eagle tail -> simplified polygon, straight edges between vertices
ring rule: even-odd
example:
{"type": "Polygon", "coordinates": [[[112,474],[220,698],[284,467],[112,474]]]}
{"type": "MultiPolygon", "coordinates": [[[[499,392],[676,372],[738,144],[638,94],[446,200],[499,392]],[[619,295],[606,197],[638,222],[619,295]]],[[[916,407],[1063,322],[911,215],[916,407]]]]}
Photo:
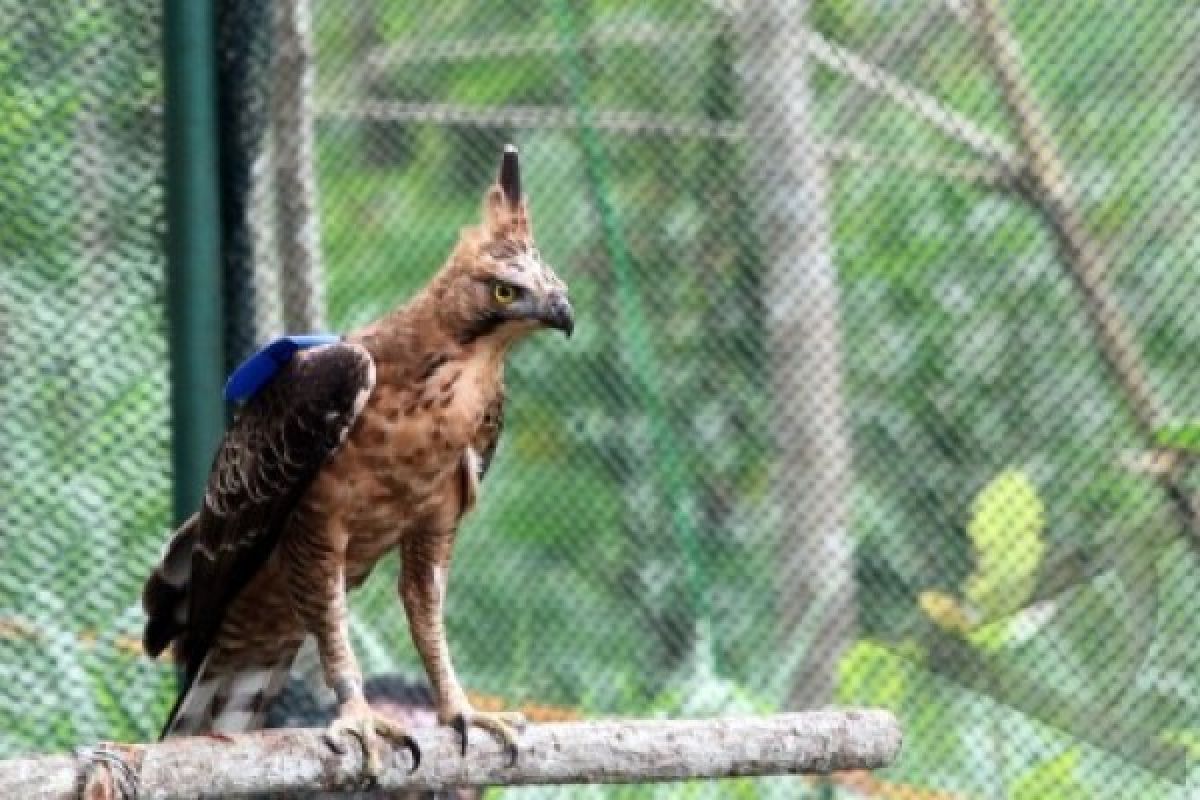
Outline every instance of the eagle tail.
{"type": "MultiPolygon", "coordinates": [[[[245,665],[236,669],[210,670],[207,657],[200,661],[194,672],[189,662],[184,685],[160,737],[209,733],[236,733],[261,727],[267,708],[285,685],[296,650],[284,648],[274,663],[245,665]]],[[[174,641],[176,657],[181,664],[192,661],[181,647],[186,638],[189,597],[192,575],[191,559],[198,533],[198,515],[193,515],[178,529],[167,543],[159,563],[145,584],[142,599],[147,618],[143,639],[145,651],[155,658],[174,641]]]]}
{"type": "Polygon", "coordinates": [[[274,663],[243,666],[235,669],[221,670],[210,669],[207,657],[200,665],[193,680],[178,699],[160,738],[206,734],[232,734],[255,730],[262,727],[268,708],[286,685],[298,646],[280,655],[274,663]]]}
{"type": "Polygon", "coordinates": [[[194,514],[180,526],[167,543],[159,563],[144,585],[142,600],[147,619],[143,637],[144,650],[152,657],[156,657],[185,630],[187,618],[188,598],[191,579],[191,558],[198,531],[198,514],[194,514]]]}

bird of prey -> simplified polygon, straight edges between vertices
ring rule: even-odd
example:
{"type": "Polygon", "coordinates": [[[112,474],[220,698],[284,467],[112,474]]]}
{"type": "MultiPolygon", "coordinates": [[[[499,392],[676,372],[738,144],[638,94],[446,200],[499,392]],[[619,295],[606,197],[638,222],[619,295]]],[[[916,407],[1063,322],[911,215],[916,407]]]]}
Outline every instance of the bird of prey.
{"type": "Polygon", "coordinates": [[[440,721],[458,728],[465,753],[469,729],[482,728],[504,741],[514,759],[520,715],[474,711],[454,671],[443,623],[443,606],[456,530],[473,504],[501,434],[505,396],[503,373],[506,356],[515,344],[541,328],[572,334],[574,319],[565,284],[540,257],[521,190],[517,150],[510,144],[503,152],[498,179],[484,194],[481,223],[463,230],[447,262],[421,291],[391,314],[337,341],[299,350],[247,400],[218,447],[200,509],[175,532],[143,591],[145,650],[154,657],[170,647],[184,674],[183,687],[163,734],[230,733],[259,727],[265,709],[284,684],[295,653],[307,636],[315,637],[325,680],[338,697],[339,713],[329,732],[332,744],[348,733],[360,740],[368,773],[381,770],[381,737],[405,742],[419,756],[402,726],[369,708],[348,633],[347,591],[362,584],[380,557],[397,550],[402,561],[399,589],[412,637],[431,684],[440,721]]]}

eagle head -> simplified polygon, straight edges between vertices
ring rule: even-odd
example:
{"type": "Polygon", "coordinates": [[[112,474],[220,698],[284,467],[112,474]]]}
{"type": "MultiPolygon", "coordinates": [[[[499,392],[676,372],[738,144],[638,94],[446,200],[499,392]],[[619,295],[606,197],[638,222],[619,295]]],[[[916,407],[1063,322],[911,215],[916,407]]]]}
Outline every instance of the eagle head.
{"type": "Polygon", "coordinates": [[[534,330],[550,327],[570,336],[574,327],[573,310],[568,298],[566,285],[542,259],[533,237],[527,205],[521,191],[517,148],[510,144],[504,150],[497,180],[484,194],[481,224],[464,230],[439,282],[443,308],[464,344],[485,338],[506,347],[534,330]]]}

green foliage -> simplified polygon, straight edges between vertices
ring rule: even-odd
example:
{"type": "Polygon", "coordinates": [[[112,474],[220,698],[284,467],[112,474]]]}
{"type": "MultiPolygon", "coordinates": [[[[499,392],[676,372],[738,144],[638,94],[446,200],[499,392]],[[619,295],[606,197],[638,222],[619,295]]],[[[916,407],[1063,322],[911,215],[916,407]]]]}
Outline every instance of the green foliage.
{"type": "Polygon", "coordinates": [[[973,505],[973,516],[967,527],[968,536],[973,544],[974,570],[966,579],[963,588],[964,604],[953,596],[936,590],[926,590],[918,596],[919,607],[943,630],[965,637],[978,647],[993,650],[1007,643],[1011,634],[1011,621],[1006,618],[1020,610],[1032,596],[1045,551],[1042,533],[1045,523],[1045,509],[1034,487],[1024,473],[1018,470],[1006,470],[994,479],[980,492],[973,505]]]}
{"type": "Polygon", "coordinates": [[[1013,800],[1087,800],[1093,796],[1090,790],[1081,783],[1076,774],[1081,758],[1077,751],[1070,750],[1033,768],[1014,782],[1010,795],[1013,800]]]}
{"type": "Polygon", "coordinates": [[[901,708],[910,691],[912,680],[910,674],[915,665],[900,653],[868,640],[859,640],[842,657],[839,663],[836,700],[842,705],[859,704],[897,710],[901,708]]]}
{"type": "Polygon", "coordinates": [[[153,10],[96,5],[48,4],[0,10],[0,181],[4,211],[0,219],[0,436],[7,444],[0,453],[0,547],[5,555],[0,577],[0,671],[9,690],[0,692],[0,723],[3,753],[55,749],[106,738],[145,739],[155,733],[171,679],[170,672],[129,651],[140,634],[139,582],[159,548],[168,524],[169,435],[161,244],[161,145],[148,121],[147,104],[160,98],[153,10]]]}
{"type": "Polygon", "coordinates": [[[975,607],[989,617],[1007,614],[1022,606],[1031,595],[1034,581],[1044,553],[1042,534],[1045,524],[1045,509],[1032,484],[1022,471],[1010,470],[1001,474],[982,490],[974,505],[974,516],[966,529],[975,549],[975,571],[967,580],[965,594],[975,607]]]}
{"type": "Polygon", "coordinates": [[[1160,447],[1173,449],[1195,454],[1200,452],[1200,422],[1192,421],[1186,421],[1164,425],[1154,431],[1154,443],[1160,447]]]}

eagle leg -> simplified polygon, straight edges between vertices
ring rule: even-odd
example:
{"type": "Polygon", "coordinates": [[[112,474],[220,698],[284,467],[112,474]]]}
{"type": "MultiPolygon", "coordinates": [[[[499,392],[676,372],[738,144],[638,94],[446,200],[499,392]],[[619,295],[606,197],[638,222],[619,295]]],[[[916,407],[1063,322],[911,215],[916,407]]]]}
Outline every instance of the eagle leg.
{"type": "Polygon", "coordinates": [[[372,710],[363,699],[357,698],[344,705],[338,716],[325,732],[325,741],[338,754],[344,753],[345,749],[341,743],[345,735],[350,735],[357,739],[363,754],[364,774],[370,780],[376,780],[383,772],[382,743],[381,738],[407,748],[412,756],[412,772],[420,766],[421,754],[418,744],[405,727],[385,715],[372,710]]]}
{"type": "Polygon", "coordinates": [[[400,589],[414,643],[424,663],[436,700],[440,722],[454,727],[460,733],[463,755],[467,750],[469,728],[474,727],[488,731],[503,743],[512,763],[516,763],[519,732],[525,723],[524,716],[515,712],[479,712],[472,708],[456,676],[452,663],[443,621],[445,592],[449,558],[449,538],[431,537],[406,541],[403,547],[400,589]]]}
{"type": "Polygon", "coordinates": [[[419,766],[421,754],[418,745],[406,728],[386,716],[371,709],[364,695],[361,673],[349,642],[349,617],[345,595],[344,536],[337,522],[331,522],[332,539],[342,545],[333,548],[312,529],[302,529],[288,541],[288,549],[284,551],[294,566],[289,573],[288,586],[297,612],[307,629],[314,634],[327,683],[334,689],[339,705],[338,716],[326,731],[325,741],[335,752],[345,753],[340,741],[346,733],[356,738],[361,745],[365,777],[372,781],[378,778],[383,769],[381,737],[411,750],[414,772],[419,766]]]}

